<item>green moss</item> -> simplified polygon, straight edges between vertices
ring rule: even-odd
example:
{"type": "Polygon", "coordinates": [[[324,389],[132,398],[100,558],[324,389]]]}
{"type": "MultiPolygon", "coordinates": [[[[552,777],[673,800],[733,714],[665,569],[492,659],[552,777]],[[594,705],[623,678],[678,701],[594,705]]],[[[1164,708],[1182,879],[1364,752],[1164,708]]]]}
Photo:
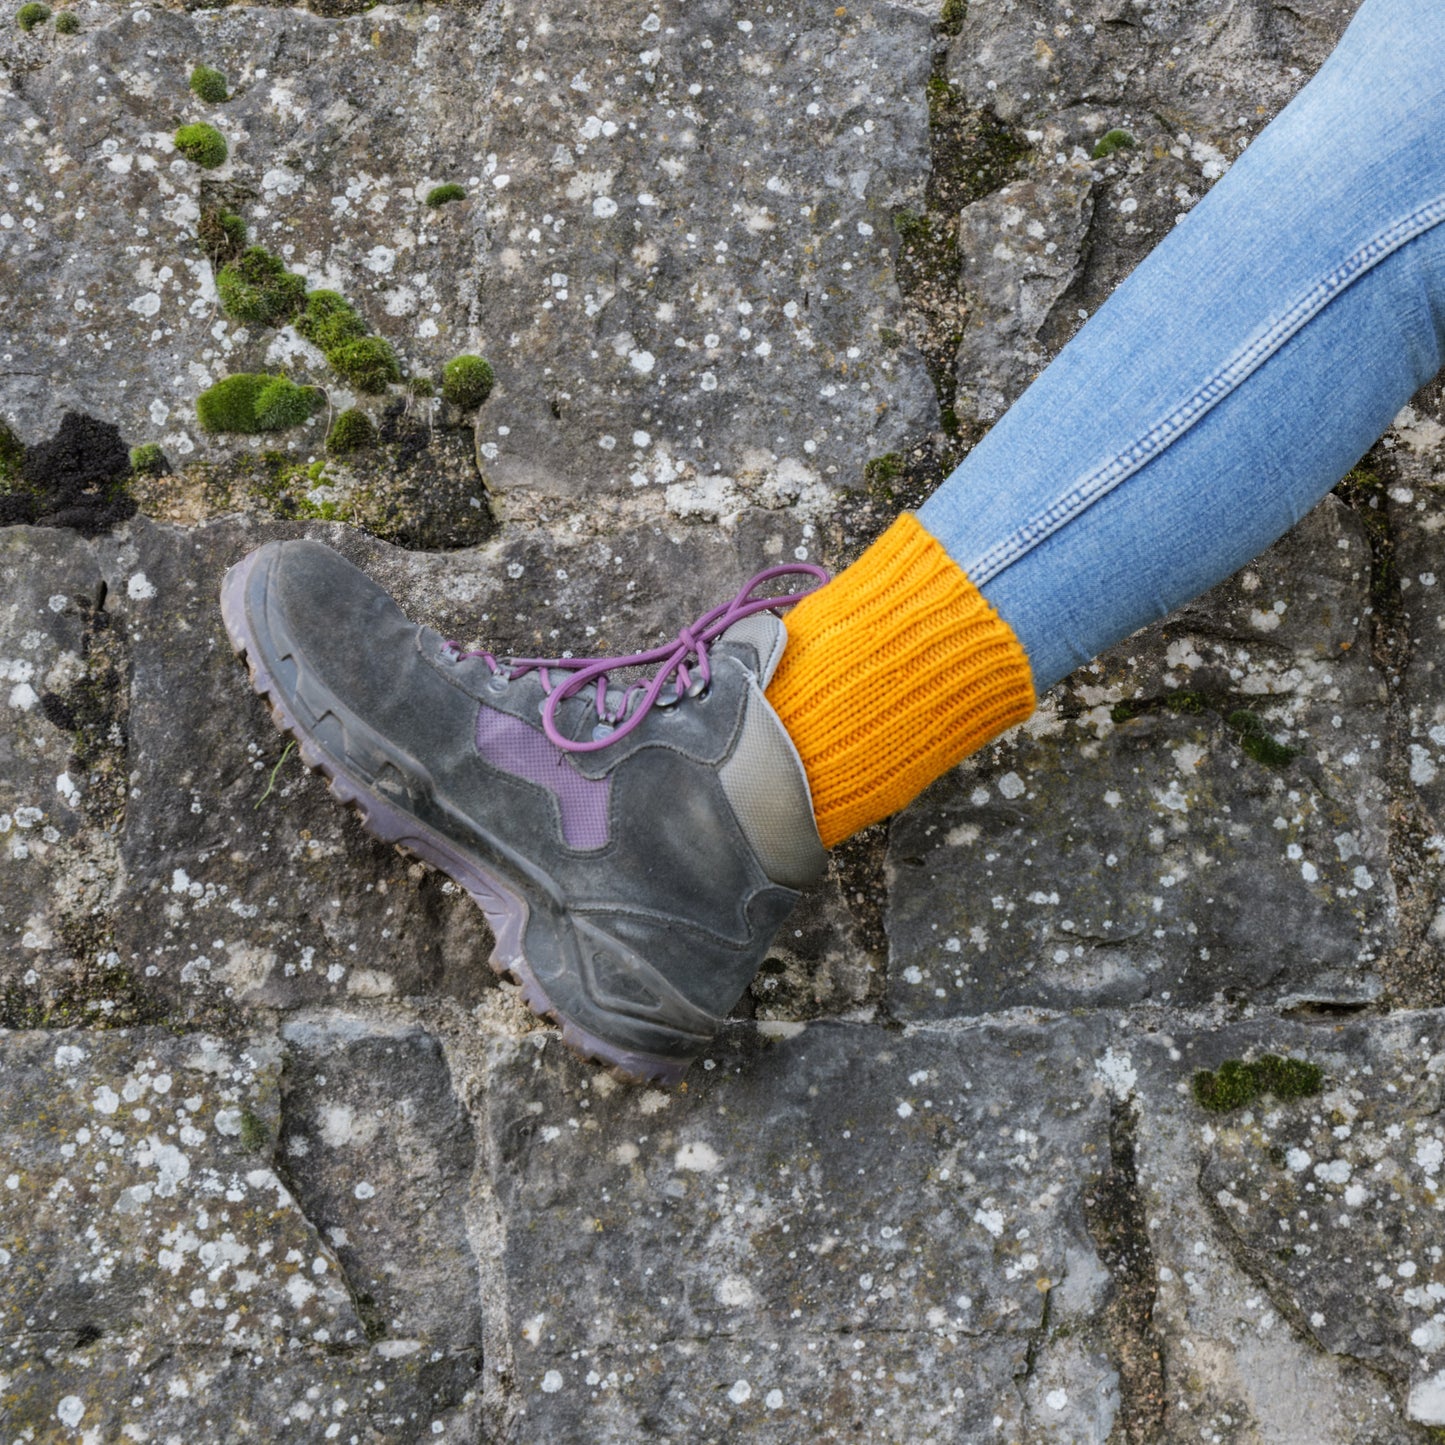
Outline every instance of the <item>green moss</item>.
{"type": "Polygon", "coordinates": [[[1259,763],[1273,767],[1285,767],[1299,755],[1299,750],[1280,742],[1272,737],[1251,735],[1243,738],[1241,744],[1246,754],[1259,763]]]}
{"type": "Polygon", "coordinates": [[[1304,1061],[1267,1054],[1255,1061],[1225,1060],[1216,1071],[1200,1070],[1194,1074],[1191,1085],[1194,1096],[1201,1107],[1211,1112],[1227,1112],[1243,1107],[1264,1093],[1281,1100],[1291,1100],[1319,1093],[1323,1082],[1323,1071],[1319,1066],[1304,1061]]]}
{"type": "Polygon", "coordinates": [[[935,71],[927,83],[926,90],[931,125],[944,121],[951,111],[962,105],[962,92],[942,74],[935,71]]]}
{"type": "Polygon", "coordinates": [[[1193,1077],[1192,1088],[1196,1101],[1204,1108],[1212,1112],[1225,1112],[1244,1107],[1258,1096],[1259,1088],[1252,1065],[1238,1060],[1225,1060],[1216,1071],[1198,1070],[1193,1077]]]}
{"type": "Polygon", "coordinates": [[[868,460],[864,465],[863,476],[865,488],[869,495],[883,502],[893,501],[894,485],[904,472],[904,458],[898,453],[889,453],[868,460]]]}
{"type": "Polygon", "coordinates": [[[262,1152],[268,1148],[271,1141],[270,1132],[263,1120],[250,1110],[242,1110],[240,1117],[240,1141],[243,1148],[250,1152],[262,1152]]]}
{"type": "Polygon", "coordinates": [[[6,423],[0,421],[0,485],[19,479],[25,452],[24,446],[6,423]]]}
{"type": "Polygon", "coordinates": [[[235,319],[272,325],[282,325],[294,315],[300,306],[305,292],[305,283],[302,277],[287,270],[281,260],[261,247],[252,246],[234,261],[222,267],[216,278],[217,288],[225,311],[235,319]]]}
{"type": "Polygon", "coordinates": [[[1240,743],[1246,754],[1255,760],[1268,766],[1283,767],[1299,755],[1300,750],[1280,742],[1271,735],[1262,719],[1250,709],[1238,709],[1228,714],[1227,723],[1240,737],[1240,743]]]}
{"type": "Polygon", "coordinates": [[[310,417],[322,402],[322,395],[317,388],[298,386],[287,378],[268,374],[236,373],[221,380],[200,394],[197,400],[197,416],[202,429],[207,431],[252,434],[294,426],[310,417]]]}
{"type": "Polygon", "coordinates": [[[388,384],[400,380],[400,369],[391,345],[382,338],[373,336],[361,336],[326,350],[327,359],[345,381],[353,388],[365,394],[382,394],[388,384]]]}
{"type": "Polygon", "coordinates": [[[1114,705],[1110,712],[1111,720],[1116,724],[1123,724],[1143,714],[1148,708],[1136,701],[1126,700],[1114,705]]]}
{"type": "Polygon", "coordinates": [[[1203,693],[1187,690],[1179,690],[1167,694],[1164,699],[1165,705],[1170,711],[1180,714],[1199,715],[1208,708],[1208,699],[1203,693]]]}
{"type": "Polygon", "coordinates": [[[1137,143],[1131,133],[1124,129],[1114,128],[1105,133],[1096,144],[1092,153],[1094,159],[1106,159],[1119,150],[1131,148],[1137,143]]]}
{"type": "Polygon", "coordinates": [[[257,394],[254,405],[257,431],[279,431],[298,425],[309,419],[324,402],[324,397],[318,388],[298,385],[283,375],[269,379],[257,394]]]}
{"type": "Polygon", "coordinates": [[[24,4],[17,11],[15,17],[17,25],[25,32],[29,32],[45,22],[52,13],[49,6],[36,0],[31,0],[31,3],[24,4]]]}
{"type": "Polygon", "coordinates": [[[326,448],[328,452],[339,455],[351,453],[373,447],[377,441],[377,430],[367,413],[357,408],[351,408],[344,411],[336,418],[326,439],[326,448]]]}
{"type": "Polygon", "coordinates": [[[967,15],[967,0],[943,0],[940,14],[939,25],[940,30],[944,35],[953,36],[960,34],[967,15]]]}
{"type": "Polygon", "coordinates": [[[202,123],[193,123],[181,127],[174,133],[174,143],[178,152],[186,159],[205,169],[216,169],[225,162],[228,152],[227,143],[221,133],[212,126],[202,123]]]}
{"type": "Polygon", "coordinates": [[[456,183],[447,183],[431,188],[425,199],[425,204],[429,207],[438,207],[453,202],[460,201],[466,198],[466,192],[464,187],[456,183]]]}
{"type": "Polygon", "coordinates": [[[1315,1095],[1321,1092],[1324,1072],[1320,1066],[1302,1060],[1286,1058],[1273,1054],[1265,1054],[1255,1061],[1253,1067],[1260,1091],[1282,1100],[1288,1100],[1315,1095]]]}
{"type": "Polygon", "coordinates": [[[1388,624],[1398,620],[1403,606],[1402,595],[1395,559],[1395,546],[1385,479],[1374,468],[1362,464],[1352,468],[1335,488],[1335,494],[1350,507],[1365,531],[1371,549],[1370,603],[1377,622],[1388,624]]]}
{"type": "Polygon", "coordinates": [[[1268,736],[1267,729],[1262,719],[1250,709],[1237,709],[1229,714],[1227,721],[1229,726],[1243,736],[1268,736]]]}
{"type": "Polygon", "coordinates": [[[412,396],[420,398],[429,398],[435,395],[435,385],[433,379],[428,376],[413,376],[408,383],[408,388],[412,396]]]}
{"type": "Polygon", "coordinates": [[[445,399],[464,410],[471,410],[481,405],[488,398],[494,383],[494,373],[489,363],[478,355],[464,354],[447,363],[443,370],[442,392],[445,399]]]}
{"type": "Polygon", "coordinates": [[[57,34],[77,34],[81,28],[78,16],[72,10],[63,10],[55,17],[54,28],[57,34]]]}
{"type": "Polygon", "coordinates": [[[194,67],[189,78],[189,87],[196,96],[207,103],[216,104],[225,102],[230,98],[225,75],[215,68],[201,64],[194,67]]]}
{"type": "Polygon", "coordinates": [[[132,474],[140,475],[157,476],[165,474],[169,469],[168,463],[160,446],[155,443],[145,443],[130,449],[129,457],[132,474]]]}
{"type": "Polygon", "coordinates": [[[333,290],[317,289],[306,293],[304,306],[296,321],[296,327],[302,336],[328,354],[345,342],[366,335],[366,325],[343,295],[333,290]]]}
{"type": "Polygon", "coordinates": [[[198,239],[215,265],[235,258],[244,251],[247,235],[247,226],[240,216],[221,208],[205,208],[202,212],[197,228],[198,239]]]}

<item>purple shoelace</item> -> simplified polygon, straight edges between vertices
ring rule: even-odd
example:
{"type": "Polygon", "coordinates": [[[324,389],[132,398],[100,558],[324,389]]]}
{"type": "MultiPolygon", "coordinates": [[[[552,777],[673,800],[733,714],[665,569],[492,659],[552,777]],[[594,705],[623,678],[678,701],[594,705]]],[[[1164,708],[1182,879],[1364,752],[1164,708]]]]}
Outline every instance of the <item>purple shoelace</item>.
{"type": "Polygon", "coordinates": [[[541,714],[545,735],[556,747],[569,752],[593,752],[610,745],[634,731],[671,682],[672,694],[663,705],[670,705],[686,696],[697,696],[706,689],[712,676],[707,648],[731,626],[759,612],[791,606],[830,579],[827,570],[808,562],[773,566],[757,573],[730,601],[714,607],[679,632],[671,642],[634,654],[589,660],[512,658],[504,664],[487,651],[460,652],[454,641],[446,644],[456,659],[482,658],[495,675],[505,672],[508,681],[538,670],[547,698],[541,714]],[[555,723],[556,712],[562,701],[594,685],[599,726],[610,730],[588,742],[565,738],[555,723]],[[760,598],[750,597],[759,586],[785,576],[810,576],[817,585],[798,592],[760,598]],[[657,666],[650,679],[633,683],[621,694],[608,690],[608,673],[626,668],[657,666]],[[553,681],[553,671],[570,672],[565,681],[553,681]],[[696,678],[689,659],[695,659],[696,678]]]}

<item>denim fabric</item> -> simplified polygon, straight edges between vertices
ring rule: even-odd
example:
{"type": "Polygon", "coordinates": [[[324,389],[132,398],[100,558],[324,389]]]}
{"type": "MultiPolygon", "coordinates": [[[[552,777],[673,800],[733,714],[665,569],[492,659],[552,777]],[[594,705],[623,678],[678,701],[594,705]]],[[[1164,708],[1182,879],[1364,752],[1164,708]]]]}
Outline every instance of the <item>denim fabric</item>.
{"type": "Polygon", "coordinates": [[[920,519],[1016,631],[1029,656],[1040,691],[1139,627],[1167,613],[1241,567],[1301,518],[1375,441],[1414,392],[1440,370],[1445,334],[1445,8],[1442,0],[1365,0],[1337,49],[1318,74],[1111,297],[920,510],[920,519]]]}

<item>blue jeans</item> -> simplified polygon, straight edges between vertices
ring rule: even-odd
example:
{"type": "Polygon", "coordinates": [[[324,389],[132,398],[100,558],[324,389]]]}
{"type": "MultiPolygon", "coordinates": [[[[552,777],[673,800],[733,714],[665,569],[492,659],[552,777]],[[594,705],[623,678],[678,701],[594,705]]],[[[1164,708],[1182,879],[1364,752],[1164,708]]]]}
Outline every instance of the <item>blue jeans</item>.
{"type": "Polygon", "coordinates": [[[1415,391],[1441,369],[1445,316],[1445,0],[1365,0],[1338,47],[1318,74],[1110,298],[920,510],[919,518],[1016,632],[1028,654],[1040,692],[1115,642],[1229,576],[1295,524],[1369,448],[1415,391]]]}

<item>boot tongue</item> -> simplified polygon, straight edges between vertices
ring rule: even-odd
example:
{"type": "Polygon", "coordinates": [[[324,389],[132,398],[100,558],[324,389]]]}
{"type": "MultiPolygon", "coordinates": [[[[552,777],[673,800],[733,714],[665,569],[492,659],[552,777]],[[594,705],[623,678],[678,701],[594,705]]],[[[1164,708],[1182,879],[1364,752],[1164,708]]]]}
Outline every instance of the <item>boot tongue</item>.
{"type": "Polygon", "coordinates": [[[783,620],[771,612],[763,611],[752,615],[732,625],[718,639],[714,646],[735,646],[741,661],[757,678],[760,687],[766,689],[780,660],[787,642],[786,628],[783,620]]]}

